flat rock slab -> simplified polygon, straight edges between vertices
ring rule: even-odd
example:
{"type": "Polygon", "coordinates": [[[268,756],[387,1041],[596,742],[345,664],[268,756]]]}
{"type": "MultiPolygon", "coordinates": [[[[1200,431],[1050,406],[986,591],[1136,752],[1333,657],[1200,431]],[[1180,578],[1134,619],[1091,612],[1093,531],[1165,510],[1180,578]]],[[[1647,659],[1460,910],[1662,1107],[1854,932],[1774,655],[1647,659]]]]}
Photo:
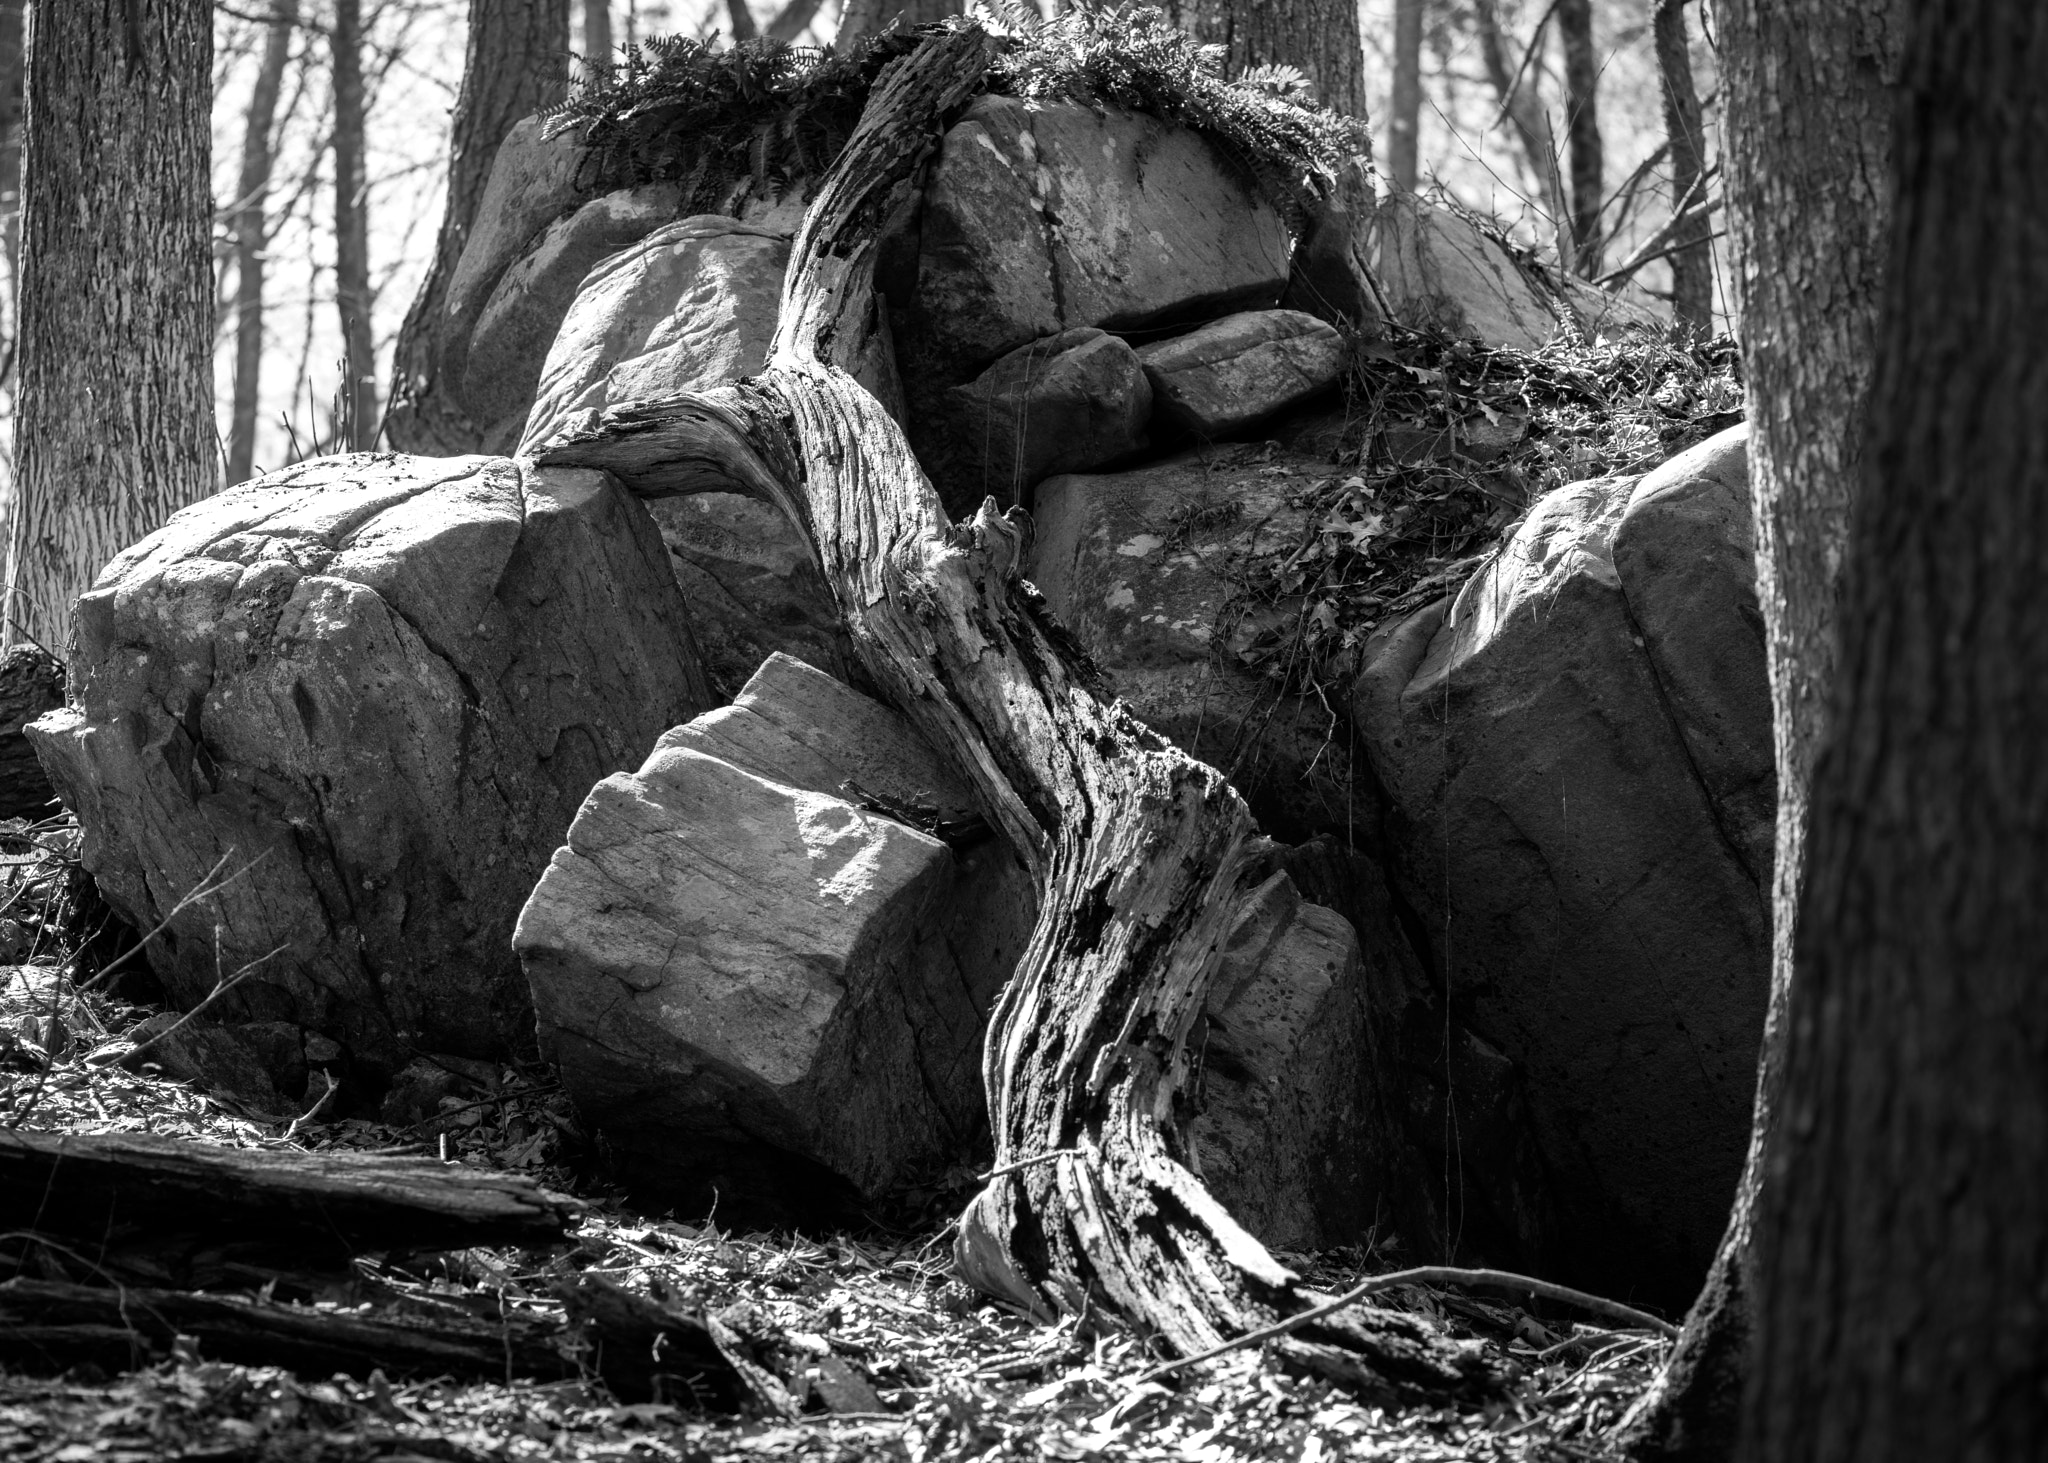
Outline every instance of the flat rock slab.
{"type": "Polygon", "coordinates": [[[1738,439],[1715,439],[1646,476],[1574,483],[1540,500],[1497,557],[1457,595],[1382,631],[1369,648],[1352,711],[1390,798],[1403,892],[1474,1031],[1521,1069],[1572,1247],[1558,1265],[1601,1292],[1688,1299],[1718,1242],[1745,1151],[1768,978],[1769,709],[1738,439]]]}
{"type": "Polygon", "coordinates": [[[1502,246],[1461,216],[1431,206],[1410,194],[1389,195],[1357,225],[1362,233],[1361,252],[1396,321],[1413,328],[1433,327],[1492,345],[1532,351],[1549,341],[1561,327],[1561,305],[1531,280],[1502,246]]]}
{"type": "Polygon", "coordinates": [[[514,942],[532,985],[543,1045],[581,1112],[604,1138],[620,1176],[644,1197],[781,1222],[847,1211],[970,1149],[984,1134],[978,1051],[987,1011],[1030,934],[1036,895],[1020,868],[986,837],[964,858],[928,831],[977,821],[971,797],[896,714],[800,662],[773,657],[737,702],[667,733],[638,772],[608,778],[592,791],[522,915],[514,942]]]}
{"type": "Polygon", "coordinates": [[[1340,378],[1344,355],[1343,339],[1334,327],[1308,314],[1293,309],[1234,313],[1187,334],[1139,348],[1138,353],[1159,416],[1181,431],[1210,439],[1227,437],[1329,390],[1340,378]]]}
{"type": "Polygon", "coordinates": [[[1139,114],[986,96],[974,102],[945,136],[925,193],[909,319],[916,344],[940,357],[939,374],[956,384],[1029,341],[1083,325],[1131,330],[1275,304],[1287,280],[1290,244],[1284,223],[1243,174],[1202,135],[1139,114]]]}
{"type": "Polygon", "coordinates": [[[71,705],[34,723],[29,734],[85,833],[83,860],[114,909],[136,929],[152,928],[217,866],[238,876],[212,897],[184,909],[150,948],[151,965],[178,1005],[204,998],[222,972],[264,962],[209,1012],[218,1021],[287,1021],[345,1044],[375,1081],[424,1051],[493,1057],[523,1037],[529,1005],[509,939],[519,908],[592,783],[641,759],[663,729],[711,704],[667,555],[643,507],[605,475],[480,457],[441,459],[362,454],[316,460],[229,490],[179,513],[160,531],[117,557],[80,602],[71,705]]]}

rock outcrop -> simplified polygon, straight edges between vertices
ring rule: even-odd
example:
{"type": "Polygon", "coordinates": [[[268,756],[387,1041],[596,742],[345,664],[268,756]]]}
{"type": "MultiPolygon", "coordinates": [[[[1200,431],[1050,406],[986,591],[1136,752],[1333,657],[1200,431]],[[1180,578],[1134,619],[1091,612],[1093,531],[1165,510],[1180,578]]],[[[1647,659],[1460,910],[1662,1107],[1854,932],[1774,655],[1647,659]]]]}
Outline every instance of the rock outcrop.
{"type": "Polygon", "coordinates": [[[1380,632],[1352,708],[1391,800],[1402,889],[1470,1027],[1522,1071],[1570,1247],[1556,1265],[1606,1293],[1648,1295],[1681,1305],[1691,1295],[1719,1238],[1745,1149],[1768,975],[1769,715],[1739,435],[1723,435],[1641,477],[1578,482],[1541,499],[1493,560],[1457,595],[1380,632]]]}
{"type": "Polygon", "coordinates": [[[80,602],[70,705],[30,727],[45,767],[85,830],[84,862],[115,909],[136,929],[152,928],[215,869],[236,876],[175,916],[151,949],[150,963],[178,1005],[197,1003],[221,977],[255,961],[255,971],[210,1010],[216,1021],[287,1021],[344,1041],[373,1085],[422,1051],[489,1057],[523,1039],[529,1004],[508,941],[520,906],[595,780],[639,760],[661,731],[710,704],[682,600],[654,525],[639,504],[604,475],[487,458],[435,459],[366,454],[323,459],[259,479],[192,506],[112,562],[80,602]]]}
{"type": "Polygon", "coordinates": [[[1229,315],[1176,338],[1145,346],[1137,352],[1160,416],[1178,430],[1206,439],[1226,438],[1330,390],[1340,377],[1344,353],[1342,338],[1333,326],[1299,311],[1275,310],[1229,315]]]}
{"type": "Polygon", "coordinates": [[[1059,476],[1039,485],[1034,506],[1036,538],[1025,572],[1139,715],[1190,753],[1226,771],[1272,836],[1296,841],[1327,829],[1342,834],[1377,824],[1377,807],[1369,798],[1355,805],[1349,728],[1314,699],[1287,692],[1244,664],[1239,654],[1265,622],[1244,600],[1261,561],[1285,558],[1308,532],[1307,513],[1289,500],[1330,470],[1314,457],[1246,445],[1189,453],[1119,473],[1059,476]]]}
{"type": "Polygon", "coordinates": [[[520,919],[515,943],[532,985],[543,1045],[582,1114],[609,1147],[618,1174],[644,1196],[692,1209],[777,1222],[847,1213],[969,1149],[986,1131],[978,1055],[987,1012],[1029,935],[1037,896],[1026,874],[978,824],[972,796],[896,714],[799,661],[771,657],[734,704],[667,732],[638,772],[609,777],[592,791],[520,919]],[[927,829],[970,840],[958,850],[927,829]]]}

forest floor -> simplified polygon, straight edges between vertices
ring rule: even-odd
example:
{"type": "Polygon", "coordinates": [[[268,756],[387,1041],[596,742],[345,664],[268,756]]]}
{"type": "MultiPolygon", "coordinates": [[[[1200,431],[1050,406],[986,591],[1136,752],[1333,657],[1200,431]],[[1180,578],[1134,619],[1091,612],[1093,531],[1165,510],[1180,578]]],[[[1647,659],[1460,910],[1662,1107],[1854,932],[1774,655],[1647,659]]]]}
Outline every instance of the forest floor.
{"type": "MultiPolygon", "coordinates": [[[[1612,1427],[1649,1381],[1668,1344],[1656,1335],[1576,1325],[1568,1315],[1416,1285],[1376,1298],[1483,1347],[1514,1380],[1485,1411],[1380,1409],[1278,1367],[1266,1353],[1248,1349],[1156,1382],[1142,1378],[1163,1357],[1112,1317],[1088,1316],[1047,1326],[970,1292],[950,1275],[948,1230],[821,1235],[734,1233],[711,1217],[644,1214],[588,1176],[569,1109],[540,1073],[504,1069],[491,1099],[447,1114],[433,1137],[360,1118],[286,1126],[257,1120],[144,1064],[135,1072],[108,1058],[152,1011],[70,984],[61,890],[75,887],[76,829],[25,841],[14,824],[0,868],[0,945],[0,1022],[0,1127],[78,1133],[145,1132],[237,1147],[440,1152],[449,1162],[520,1171],[589,1205],[582,1227],[547,1250],[471,1249],[421,1262],[363,1255],[351,1276],[301,1303],[339,1310],[413,1300],[489,1314],[549,1312],[549,1278],[577,1268],[672,1303],[758,1306],[792,1343],[849,1358],[871,1381],[883,1411],[734,1418],[671,1404],[620,1404],[596,1379],[543,1384],[314,1376],[209,1360],[195,1346],[118,1376],[86,1369],[52,1377],[0,1370],[0,1457],[50,1463],[139,1463],[143,1460],[406,1460],[900,1458],[916,1463],[1011,1457],[1222,1460],[1248,1459],[1569,1460],[1613,1458],[1612,1427]]],[[[1395,1265],[1386,1254],[1284,1255],[1330,1291],[1395,1265]]]]}

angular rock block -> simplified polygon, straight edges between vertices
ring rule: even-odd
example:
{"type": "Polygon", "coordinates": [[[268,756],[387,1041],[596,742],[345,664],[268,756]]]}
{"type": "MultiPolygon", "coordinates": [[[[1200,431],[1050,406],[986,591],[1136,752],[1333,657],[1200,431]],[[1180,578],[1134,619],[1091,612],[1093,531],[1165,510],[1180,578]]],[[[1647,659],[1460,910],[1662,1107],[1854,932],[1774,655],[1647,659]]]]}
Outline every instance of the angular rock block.
{"type": "Polygon", "coordinates": [[[475,423],[486,428],[485,451],[509,452],[520,437],[558,331],[591,268],[675,219],[681,203],[680,186],[663,181],[596,197],[550,225],[501,274],[482,307],[470,337],[462,387],[463,402],[475,423]]]}
{"type": "Polygon", "coordinates": [[[1289,309],[1231,314],[1185,335],[1140,348],[1137,353],[1160,417],[1183,432],[1211,440],[1231,436],[1287,408],[1301,404],[1334,387],[1342,371],[1344,347],[1337,329],[1313,316],[1289,309]]]}
{"type": "Polygon", "coordinates": [[[1302,542],[1307,514],[1288,499],[1330,472],[1328,463],[1303,454],[1236,447],[1185,454],[1122,472],[1054,477],[1039,485],[1034,503],[1035,542],[1024,571],[1142,719],[1192,754],[1224,771],[1249,801],[1265,832],[1293,842],[1326,830],[1342,835],[1377,826],[1378,804],[1353,778],[1348,733],[1319,702],[1284,691],[1245,663],[1241,653],[1266,621],[1247,617],[1239,591],[1263,561],[1282,559],[1302,542]]]}
{"type": "Polygon", "coordinates": [[[947,498],[963,501],[994,495],[1003,506],[1028,501],[1030,487],[1049,475],[1099,467],[1143,450],[1148,445],[1147,426],[1153,404],[1152,389],[1131,345],[1095,328],[1080,328],[1032,342],[1004,356],[969,384],[948,391],[950,451],[941,462],[925,461],[947,498]]]}
{"type": "Polygon", "coordinates": [[[1351,709],[1390,797],[1401,887],[1471,1028],[1521,1070],[1572,1248],[1552,1266],[1603,1292],[1689,1301],[1718,1242],[1745,1151],[1768,978],[1770,718],[1739,437],[1723,435],[1643,476],[1569,484],[1539,501],[1497,556],[1450,603],[1440,601],[1375,636],[1351,709]]]}
{"type": "Polygon", "coordinates": [[[1202,135],[1138,114],[986,96],[975,101],[945,136],[925,194],[908,322],[914,345],[939,357],[938,374],[956,384],[1028,341],[1084,325],[1126,330],[1190,321],[1275,303],[1288,277],[1290,245],[1284,222],[1242,174],[1202,135]]]}
{"type": "Polygon", "coordinates": [[[578,277],[581,282],[533,358],[546,358],[518,450],[528,454],[569,426],[582,411],[598,411],[622,401],[711,388],[759,372],[774,333],[790,246],[787,234],[729,217],[699,214],[653,230],[578,277]]]}
{"type": "Polygon", "coordinates": [[[255,974],[210,1010],[219,1021],[287,1021],[344,1042],[374,1081],[423,1051],[491,1057],[526,1039],[528,1000],[508,941],[520,906],[593,782],[640,759],[661,731],[710,704],[682,601],[652,520],[625,490],[595,471],[533,469],[506,459],[355,455],[316,460],[236,487],[178,513],[162,530],[115,558],[80,602],[70,706],[35,723],[28,734],[85,832],[83,861],[116,911],[138,930],[153,927],[220,862],[240,876],[176,918],[150,949],[151,964],[178,1005],[204,998],[220,974],[263,959],[255,974]]]}
{"type": "Polygon", "coordinates": [[[767,661],[736,703],[667,733],[638,772],[610,777],[592,791],[521,917],[514,943],[531,982],[543,1045],[579,1109],[608,1146],[618,1175],[647,1200],[774,1223],[845,1213],[970,1150],[986,1127],[979,1068],[981,1028],[1031,929],[1037,892],[1006,851],[985,835],[961,854],[923,828],[953,831],[977,819],[972,797],[896,714],[804,664],[781,655],[767,661]]]}
{"type": "Polygon", "coordinates": [[[1548,342],[1559,330],[1561,306],[1530,280],[1507,251],[1462,217],[1431,206],[1410,194],[1389,195],[1363,221],[1359,248],[1395,319],[1410,327],[1434,327],[1490,345],[1532,350],[1548,342]]]}

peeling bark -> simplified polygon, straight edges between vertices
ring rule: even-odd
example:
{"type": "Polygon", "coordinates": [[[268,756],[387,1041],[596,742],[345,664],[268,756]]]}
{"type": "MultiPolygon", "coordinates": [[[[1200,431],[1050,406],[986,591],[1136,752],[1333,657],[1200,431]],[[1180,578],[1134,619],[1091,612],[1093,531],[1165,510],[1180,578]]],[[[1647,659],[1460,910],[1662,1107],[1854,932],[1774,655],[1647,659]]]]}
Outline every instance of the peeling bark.
{"type": "MultiPolygon", "coordinates": [[[[984,1065],[999,1167],[1061,1153],[996,1176],[964,1215],[957,1259],[972,1282],[1041,1314],[1105,1303],[1182,1355],[1311,1308],[1318,1298],[1234,1222],[1184,1166],[1182,1088],[1190,1073],[1184,1038],[1199,1014],[1221,941],[1262,870],[1262,843],[1242,800],[1219,773],[1171,747],[1104,694],[1087,660],[1017,573],[1029,523],[988,501],[970,522],[950,524],[895,421],[857,378],[882,329],[871,284],[876,234],[936,144],[943,119],[978,91],[991,46],[978,27],[953,26],[887,72],[797,233],[769,367],[738,387],[615,411],[541,460],[609,468],[642,495],[737,489],[778,504],[809,537],[870,678],[975,784],[987,815],[1044,885],[1039,924],[992,1021],[984,1065]]],[[[1492,1381],[1476,1357],[1407,1316],[1362,1306],[1280,1342],[1288,1360],[1387,1401],[1482,1393],[1492,1381]]]]}

